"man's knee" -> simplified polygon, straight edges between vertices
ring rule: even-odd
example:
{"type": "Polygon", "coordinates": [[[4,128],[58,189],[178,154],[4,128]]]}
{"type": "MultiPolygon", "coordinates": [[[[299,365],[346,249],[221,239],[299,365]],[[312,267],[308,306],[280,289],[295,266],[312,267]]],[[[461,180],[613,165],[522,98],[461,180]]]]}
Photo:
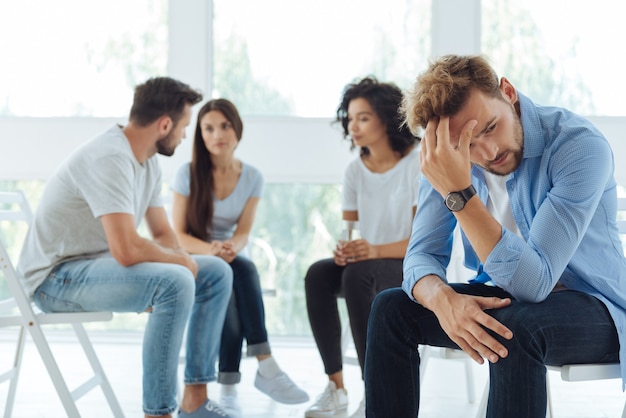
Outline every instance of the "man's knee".
{"type": "Polygon", "coordinates": [[[390,316],[394,316],[400,300],[408,297],[405,294],[402,289],[393,288],[384,290],[377,294],[372,303],[372,307],[370,315],[370,322],[385,322],[390,316]]]}
{"type": "Polygon", "coordinates": [[[489,312],[493,317],[513,332],[513,340],[507,340],[493,332],[490,333],[511,351],[517,346],[524,351],[536,351],[538,345],[542,344],[544,326],[542,324],[544,318],[538,318],[534,314],[532,304],[516,302],[507,307],[495,310],[489,312]]]}
{"type": "MultiPolygon", "coordinates": [[[[155,287],[154,304],[157,305],[161,303],[169,303],[176,299],[176,303],[191,307],[193,301],[195,288],[194,277],[190,270],[180,265],[165,263],[159,263],[157,276],[159,281],[157,287],[155,287]]],[[[148,307],[148,311],[153,311],[152,307],[148,307]]]]}
{"type": "Polygon", "coordinates": [[[230,265],[221,258],[213,256],[194,256],[194,258],[198,264],[198,273],[196,281],[201,282],[208,282],[215,291],[218,291],[222,289],[230,291],[232,289],[233,277],[233,271],[230,265]]]}

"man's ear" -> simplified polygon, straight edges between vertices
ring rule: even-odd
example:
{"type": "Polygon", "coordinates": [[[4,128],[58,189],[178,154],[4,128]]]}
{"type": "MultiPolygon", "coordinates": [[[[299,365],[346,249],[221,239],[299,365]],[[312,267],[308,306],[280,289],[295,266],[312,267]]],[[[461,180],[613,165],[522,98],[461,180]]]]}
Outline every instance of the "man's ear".
{"type": "Polygon", "coordinates": [[[168,135],[171,130],[173,126],[173,122],[170,116],[166,115],[160,117],[157,121],[157,127],[160,135],[168,135]]]}
{"type": "Polygon", "coordinates": [[[502,93],[503,97],[509,102],[513,104],[517,103],[518,99],[517,91],[510,81],[503,76],[500,81],[500,86],[499,88],[502,93]]]}

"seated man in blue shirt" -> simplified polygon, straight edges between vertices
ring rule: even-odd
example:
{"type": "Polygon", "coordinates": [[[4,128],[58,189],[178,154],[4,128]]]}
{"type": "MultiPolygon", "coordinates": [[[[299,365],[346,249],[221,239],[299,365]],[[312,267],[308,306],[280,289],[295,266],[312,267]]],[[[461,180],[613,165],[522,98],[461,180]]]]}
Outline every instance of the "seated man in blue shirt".
{"type": "Polygon", "coordinates": [[[617,202],[613,155],[607,140],[590,122],[562,108],[538,106],[517,91],[507,78],[499,78],[483,57],[447,55],[436,60],[418,78],[405,103],[406,121],[412,130],[425,129],[421,146],[422,179],[419,192],[419,204],[405,260],[403,288],[381,292],[374,302],[369,322],[365,371],[367,417],[416,417],[419,409],[419,344],[462,349],[477,362],[490,361],[490,387],[487,417],[545,417],[547,399],[545,366],[578,363],[616,362],[626,354],[626,265],[616,223],[617,202]],[[446,283],[446,267],[450,259],[454,227],[458,223],[462,229],[466,266],[477,270],[477,277],[469,283],[446,283]]]}

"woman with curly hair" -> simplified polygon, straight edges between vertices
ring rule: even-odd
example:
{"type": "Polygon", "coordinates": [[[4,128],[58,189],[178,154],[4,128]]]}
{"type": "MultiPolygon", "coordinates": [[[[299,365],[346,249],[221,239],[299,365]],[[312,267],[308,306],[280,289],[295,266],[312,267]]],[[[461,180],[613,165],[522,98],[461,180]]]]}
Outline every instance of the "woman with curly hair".
{"type": "MultiPolygon", "coordinates": [[[[420,170],[418,147],[419,139],[404,126],[399,112],[403,99],[402,91],[393,84],[380,82],[371,76],[346,86],[337,113],[336,121],[342,124],[344,137],[350,141],[352,149],[359,148],[359,156],[349,164],[345,171],[342,195],[343,220],[358,222],[361,238],[346,242],[340,240],[334,252],[334,257],[321,260],[310,266],[305,278],[307,308],[312,331],[329,380],[327,387],[305,414],[307,418],[327,417],[345,413],[348,407],[347,391],[344,387],[342,370],[341,327],[338,309],[338,297],[345,297],[353,337],[362,373],[365,355],[366,333],[371,304],[377,293],[388,288],[401,286],[402,280],[402,262],[407,248],[413,217],[416,211],[420,170]]],[[[365,399],[351,417],[365,417],[365,399]]]]}

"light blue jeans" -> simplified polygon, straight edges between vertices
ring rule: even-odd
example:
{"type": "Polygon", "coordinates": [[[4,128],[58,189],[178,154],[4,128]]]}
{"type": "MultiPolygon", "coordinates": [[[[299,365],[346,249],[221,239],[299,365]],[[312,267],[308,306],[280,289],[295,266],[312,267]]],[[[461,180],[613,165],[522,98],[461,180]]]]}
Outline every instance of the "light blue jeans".
{"type": "Polygon", "coordinates": [[[232,289],[232,268],[221,258],[210,256],[194,256],[199,268],[197,278],[185,267],[175,264],[150,262],[123,267],[110,257],[70,261],[56,266],[44,283],[37,288],[34,297],[35,303],[45,312],[104,311],[125,312],[142,312],[151,309],[143,340],[143,409],[146,414],[157,416],[169,414],[176,410],[177,368],[185,327],[187,328],[185,384],[205,384],[216,379],[215,367],[226,310],[232,289]]]}

